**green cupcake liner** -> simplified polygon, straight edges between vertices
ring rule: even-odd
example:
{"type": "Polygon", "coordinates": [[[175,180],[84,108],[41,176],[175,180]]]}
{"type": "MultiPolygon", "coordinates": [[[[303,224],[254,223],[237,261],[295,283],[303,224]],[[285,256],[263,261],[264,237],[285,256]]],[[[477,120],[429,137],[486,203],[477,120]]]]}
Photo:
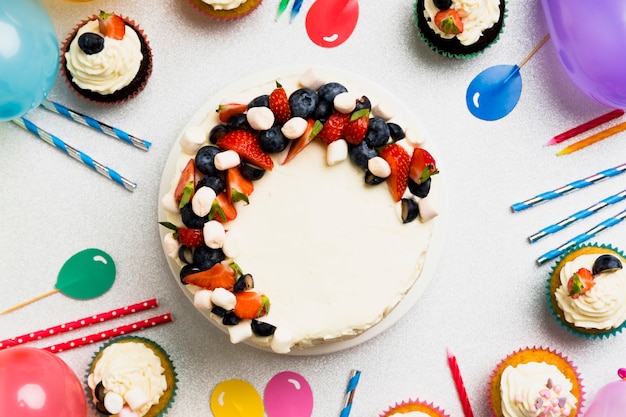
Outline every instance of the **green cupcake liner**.
{"type": "Polygon", "coordinates": [[[170,357],[164,349],[158,344],[152,340],[147,338],[136,336],[122,336],[110,340],[94,353],[88,366],[84,377],[85,381],[85,389],[87,393],[87,397],[90,401],[91,408],[99,413],[95,406],[95,400],[93,397],[92,391],[88,384],[88,378],[94,361],[100,352],[101,352],[110,345],[123,341],[129,340],[147,344],[152,349],[156,349],[161,353],[162,357],[166,359],[172,369],[173,385],[168,403],[163,408],[155,414],[147,413],[153,417],[164,417],[168,412],[175,400],[179,380],[173,363],[170,357]]]}
{"type": "Polygon", "coordinates": [[[552,300],[551,285],[552,275],[563,258],[564,259],[568,254],[585,247],[595,247],[613,251],[623,257],[625,257],[624,253],[617,248],[609,244],[588,243],[576,245],[564,252],[555,262],[548,275],[546,290],[547,301],[552,316],[559,324],[572,334],[585,339],[599,340],[610,337],[622,332],[626,326],[626,321],[616,328],[607,330],[603,330],[595,329],[595,332],[587,332],[580,330],[560,317],[553,304],[552,300]]]}

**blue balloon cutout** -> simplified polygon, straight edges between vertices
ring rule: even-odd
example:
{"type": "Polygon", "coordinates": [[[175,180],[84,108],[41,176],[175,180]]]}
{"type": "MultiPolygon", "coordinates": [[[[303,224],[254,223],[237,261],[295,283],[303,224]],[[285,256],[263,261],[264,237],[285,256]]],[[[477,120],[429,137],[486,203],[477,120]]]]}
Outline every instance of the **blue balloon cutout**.
{"type": "Polygon", "coordinates": [[[474,116],[480,119],[490,121],[497,120],[509,114],[517,104],[521,95],[522,85],[522,81],[520,73],[520,67],[516,65],[497,65],[488,68],[476,76],[469,85],[466,94],[466,99],[467,107],[474,116]]]}
{"type": "Polygon", "coordinates": [[[21,116],[41,103],[48,93],[55,81],[59,63],[59,47],[55,31],[49,16],[39,0],[0,0],[0,121],[6,121],[21,116]]]}

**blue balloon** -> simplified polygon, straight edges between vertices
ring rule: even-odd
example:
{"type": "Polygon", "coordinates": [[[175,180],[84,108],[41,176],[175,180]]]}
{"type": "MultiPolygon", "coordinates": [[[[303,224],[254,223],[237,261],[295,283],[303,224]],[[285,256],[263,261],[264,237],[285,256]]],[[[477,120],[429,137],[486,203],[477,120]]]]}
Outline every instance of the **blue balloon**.
{"type": "Polygon", "coordinates": [[[33,108],[39,105],[47,95],[55,81],[59,64],[59,46],[54,28],[47,12],[39,0],[0,0],[0,121],[6,121],[21,116],[33,108]]]}

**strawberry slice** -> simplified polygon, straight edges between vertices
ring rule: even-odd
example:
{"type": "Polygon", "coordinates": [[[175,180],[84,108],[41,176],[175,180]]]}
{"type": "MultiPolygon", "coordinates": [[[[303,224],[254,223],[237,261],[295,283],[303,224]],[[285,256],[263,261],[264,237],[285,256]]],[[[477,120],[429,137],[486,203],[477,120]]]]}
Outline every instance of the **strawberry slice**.
{"type": "Polygon", "coordinates": [[[223,103],[225,104],[220,104],[216,110],[218,114],[219,120],[224,123],[228,122],[231,117],[238,114],[242,114],[247,111],[247,104],[233,103],[223,103]]]}
{"type": "Polygon", "coordinates": [[[124,38],[126,27],[124,20],[119,16],[112,13],[108,13],[101,11],[100,12],[98,17],[99,21],[99,29],[102,35],[113,39],[120,40],[124,38]]]}
{"type": "Polygon", "coordinates": [[[412,180],[418,184],[421,184],[428,180],[431,176],[439,173],[439,172],[436,166],[436,161],[429,152],[421,148],[415,148],[411,157],[409,176],[412,180]]]}
{"type": "Polygon", "coordinates": [[[403,147],[394,143],[382,148],[379,152],[380,156],[387,161],[391,168],[391,173],[386,179],[388,186],[393,198],[396,202],[400,201],[408,185],[410,157],[403,147]]]}
{"type": "Polygon", "coordinates": [[[243,177],[238,167],[234,167],[227,170],[227,175],[226,179],[227,185],[227,189],[226,189],[228,197],[232,202],[243,201],[247,204],[249,204],[248,196],[250,196],[254,189],[253,183],[249,180],[243,177]]]}
{"type": "Polygon", "coordinates": [[[594,278],[592,273],[589,269],[585,268],[581,268],[569,278],[567,286],[569,295],[574,299],[579,297],[587,292],[595,285],[594,278]]]}
{"type": "Polygon", "coordinates": [[[249,320],[261,317],[265,315],[269,312],[270,306],[269,298],[266,296],[253,291],[242,291],[244,292],[235,293],[236,300],[236,304],[233,310],[236,316],[242,319],[249,319],[249,320]]]}
{"type": "Polygon", "coordinates": [[[194,229],[183,227],[179,227],[169,222],[158,222],[163,226],[169,229],[174,231],[173,237],[178,240],[181,245],[191,248],[201,247],[204,244],[203,229],[194,229]]]}
{"type": "Polygon", "coordinates": [[[193,273],[186,275],[183,279],[184,282],[188,284],[192,284],[208,290],[213,290],[217,288],[224,288],[230,291],[233,289],[235,282],[235,271],[231,266],[225,265],[222,263],[218,263],[207,270],[193,273]]]}
{"type": "Polygon", "coordinates": [[[306,129],[302,136],[292,141],[289,148],[286,156],[282,163],[285,164],[291,160],[314,139],[322,128],[323,124],[318,121],[312,119],[308,119],[308,124],[306,129]]]}
{"type": "Polygon", "coordinates": [[[456,9],[448,9],[446,10],[441,10],[435,15],[434,22],[439,29],[446,34],[451,34],[456,35],[463,32],[464,27],[461,18],[458,13],[456,9]]]}
{"type": "Polygon", "coordinates": [[[353,145],[357,145],[361,143],[366,135],[369,124],[369,109],[365,108],[354,112],[351,116],[349,121],[345,127],[343,132],[345,140],[349,143],[353,145]]]}
{"type": "Polygon", "coordinates": [[[238,153],[242,159],[266,170],[273,170],[273,159],[261,149],[255,135],[251,131],[245,130],[236,130],[229,132],[217,141],[217,146],[226,150],[232,150],[238,153]]]}
{"type": "Polygon", "coordinates": [[[321,130],[317,136],[317,138],[327,145],[343,137],[343,133],[344,129],[348,122],[350,118],[349,114],[336,113],[330,115],[326,121],[325,121],[321,130]]]}
{"type": "Polygon", "coordinates": [[[216,220],[223,223],[234,220],[237,216],[237,212],[235,207],[232,201],[228,196],[226,192],[222,192],[217,194],[216,198],[213,203],[211,210],[208,216],[209,220],[216,220]]]}
{"type": "Polygon", "coordinates": [[[188,160],[188,162],[181,172],[177,186],[175,189],[174,194],[175,199],[179,204],[180,209],[187,204],[191,199],[195,191],[195,181],[196,177],[195,172],[195,163],[193,158],[188,160]]]}
{"type": "Polygon", "coordinates": [[[291,110],[287,94],[285,90],[280,83],[276,80],[276,87],[269,96],[269,107],[274,114],[276,119],[279,123],[283,124],[289,120],[292,116],[291,110]]]}

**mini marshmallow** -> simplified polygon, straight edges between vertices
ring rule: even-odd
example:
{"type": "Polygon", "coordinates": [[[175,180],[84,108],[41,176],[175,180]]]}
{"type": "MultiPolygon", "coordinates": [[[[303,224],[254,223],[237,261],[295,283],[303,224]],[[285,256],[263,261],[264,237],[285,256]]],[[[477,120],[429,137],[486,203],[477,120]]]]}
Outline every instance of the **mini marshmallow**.
{"type": "Polygon", "coordinates": [[[426,195],[426,197],[419,199],[418,204],[420,220],[423,222],[427,222],[438,216],[439,213],[436,209],[435,205],[430,197],[426,195]]]}
{"type": "Polygon", "coordinates": [[[224,243],[225,239],[225,230],[221,222],[214,220],[212,220],[205,223],[203,227],[203,231],[204,241],[207,246],[212,249],[218,249],[222,247],[224,243]]]}
{"type": "Polygon", "coordinates": [[[185,130],[179,141],[181,147],[184,152],[193,155],[206,143],[207,139],[207,135],[203,129],[199,126],[191,126],[185,130]]]}
{"type": "Polygon", "coordinates": [[[239,165],[241,161],[238,153],[232,150],[227,150],[222,152],[217,153],[214,158],[214,164],[217,169],[221,171],[224,171],[230,168],[235,167],[239,165]]]}
{"type": "Polygon", "coordinates": [[[194,295],[193,303],[196,308],[200,310],[210,311],[213,307],[211,300],[212,295],[212,291],[204,289],[196,292],[194,295]]]}
{"type": "Polygon", "coordinates": [[[192,210],[197,216],[202,217],[208,215],[211,210],[214,201],[216,197],[215,191],[211,187],[205,186],[197,189],[192,198],[192,210]]]}
{"type": "Polygon", "coordinates": [[[299,77],[299,82],[303,87],[308,88],[313,90],[317,90],[326,83],[325,79],[315,68],[311,68],[299,77]]]}
{"type": "Polygon", "coordinates": [[[377,177],[382,178],[387,178],[391,173],[391,168],[388,162],[381,157],[377,156],[368,160],[368,169],[371,173],[377,177]]]}
{"type": "Polygon", "coordinates": [[[413,127],[410,127],[406,129],[405,134],[405,140],[409,143],[414,147],[419,147],[424,144],[425,140],[425,139],[420,131],[413,127]]]}
{"type": "Polygon", "coordinates": [[[118,417],[139,417],[137,413],[128,407],[123,407],[118,414],[118,417]]]}
{"type": "Polygon", "coordinates": [[[174,237],[173,232],[164,235],[163,240],[163,247],[165,252],[170,258],[177,259],[180,246],[181,246],[177,239],[174,237]]]}
{"type": "Polygon", "coordinates": [[[137,410],[144,406],[149,400],[147,396],[140,387],[135,387],[126,392],[124,396],[125,401],[126,401],[132,410],[137,410]]]}
{"type": "Polygon", "coordinates": [[[161,200],[161,204],[164,210],[168,212],[173,214],[177,214],[180,213],[180,210],[173,194],[174,193],[168,192],[163,196],[161,200]]]}
{"type": "Polygon", "coordinates": [[[283,327],[278,327],[274,333],[270,342],[270,346],[273,351],[277,353],[286,353],[290,352],[293,337],[291,333],[283,327]]]}
{"type": "Polygon", "coordinates": [[[387,121],[393,118],[394,116],[392,109],[386,104],[384,103],[377,103],[372,109],[372,113],[374,117],[378,117],[386,121],[387,121]]]}
{"type": "Polygon", "coordinates": [[[236,258],[240,252],[239,240],[235,232],[230,231],[224,235],[225,237],[222,249],[227,258],[236,258]]]}
{"type": "Polygon", "coordinates": [[[121,395],[114,392],[108,392],[105,396],[103,401],[105,409],[111,414],[118,414],[124,406],[124,400],[121,395]]]}
{"type": "Polygon", "coordinates": [[[351,93],[347,92],[343,92],[334,97],[333,104],[335,109],[339,112],[344,114],[348,114],[355,110],[356,104],[356,99],[351,93]]]}
{"type": "Polygon", "coordinates": [[[233,309],[236,304],[236,299],[235,295],[231,292],[224,288],[215,288],[212,294],[211,299],[212,303],[217,306],[221,307],[228,311],[233,309]]]}
{"type": "Polygon", "coordinates": [[[232,326],[228,326],[228,330],[230,338],[231,343],[235,344],[243,341],[251,337],[253,334],[250,320],[242,320],[237,324],[232,326]]]}
{"type": "Polygon", "coordinates": [[[347,159],[348,155],[348,147],[347,143],[344,139],[340,139],[330,143],[327,147],[326,159],[328,165],[334,165],[347,159]]]}
{"type": "Polygon", "coordinates": [[[246,114],[247,120],[251,127],[256,130],[268,130],[273,126],[275,119],[274,113],[267,107],[263,106],[253,107],[249,109],[246,114]]]}
{"type": "Polygon", "coordinates": [[[308,126],[308,122],[304,118],[298,117],[291,118],[282,126],[281,131],[287,139],[296,139],[302,136],[305,132],[308,126]]]}
{"type": "Polygon", "coordinates": [[[403,148],[409,155],[409,157],[411,157],[414,151],[414,147],[405,139],[397,140],[395,143],[403,148]]]}

